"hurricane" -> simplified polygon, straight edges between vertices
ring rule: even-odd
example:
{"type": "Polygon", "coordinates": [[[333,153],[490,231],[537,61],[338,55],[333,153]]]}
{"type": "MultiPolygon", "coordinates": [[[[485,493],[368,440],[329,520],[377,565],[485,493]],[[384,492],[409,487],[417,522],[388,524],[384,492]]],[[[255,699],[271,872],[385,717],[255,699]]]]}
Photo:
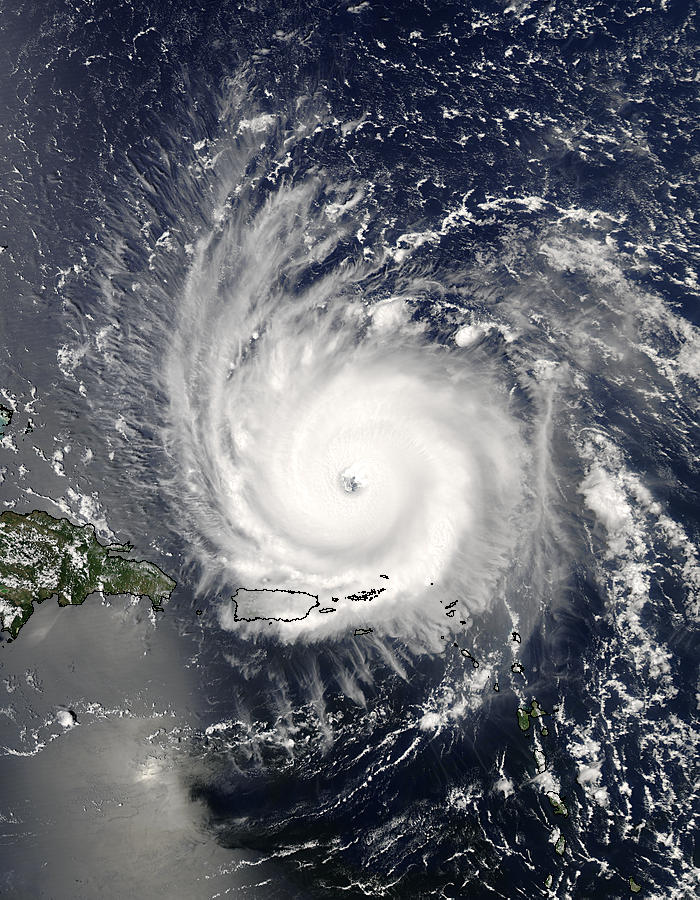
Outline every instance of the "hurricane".
{"type": "MultiPolygon", "coordinates": [[[[425,324],[416,315],[422,291],[416,275],[406,278],[401,291],[371,302],[364,294],[379,268],[377,261],[331,262],[355,219],[336,199],[337,189],[318,180],[274,192],[244,226],[232,215],[195,249],[167,367],[172,453],[178,464],[172,485],[196,535],[207,580],[219,576],[258,594],[243,620],[272,619],[284,636],[315,638],[367,625],[389,633],[408,635],[445,616],[439,598],[457,599],[461,617],[489,606],[496,579],[507,567],[526,456],[506,385],[497,370],[463,350],[427,341],[425,324]],[[300,597],[317,599],[314,609],[295,609],[300,597]],[[313,279],[308,272],[314,266],[328,269],[313,279]]],[[[223,627],[237,628],[230,604],[222,612],[223,627]]],[[[352,186],[351,207],[361,205],[361,187],[352,186]]]]}
{"type": "MultiPolygon", "coordinates": [[[[695,896],[698,617],[700,604],[697,149],[693,143],[697,12],[682,3],[395,3],[95,3],[63,6],[8,18],[7,181],[0,268],[8,286],[0,390],[0,475],[10,522],[50,523],[66,537],[77,524],[141,578],[114,587],[146,590],[143,573],[160,570],[163,604],[108,592],[104,581],[73,610],[45,601],[3,651],[2,752],[11,760],[4,820],[21,896],[126,896],[296,898],[695,896]]],[[[78,570],[79,556],[67,538],[56,579],[78,570]]]]}

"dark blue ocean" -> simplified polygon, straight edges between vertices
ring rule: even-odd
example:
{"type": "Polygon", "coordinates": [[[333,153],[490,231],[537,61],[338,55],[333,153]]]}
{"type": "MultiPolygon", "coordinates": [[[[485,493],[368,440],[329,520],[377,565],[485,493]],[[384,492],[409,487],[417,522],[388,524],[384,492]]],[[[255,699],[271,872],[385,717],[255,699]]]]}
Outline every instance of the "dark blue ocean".
{"type": "MultiPolygon", "coordinates": [[[[173,599],[156,620],[126,599],[57,612],[45,602],[17,641],[1,647],[0,740],[9,792],[0,802],[1,894],[19,898],[360,898],[694,897],[698,890],[697,677],[700,580],[698,442],[698,129],[697,10],[689,3],[526,2],[80,2],[5,3],[1,28],[0,392],[16,412],[0,448],[3,507],[65,515],[126,541],[178,580],[173,599]],[[277,456],[245,455],[236,428],[270,427],[274,374],[311,386],[289,419],[301,423],[339,365],[388,347],[378,372],[401,363],[402,376],[433,389],[433,372],[470,386],[470,405],[445,394],[435,435],[467,442],[477,460],[474,538],[444,565],[444,580],[389,621],[376,597],[344,631],[239,627],[228,599],[263,559],[292,565],[278,548],[295,528],[270,515],[261,539],[220,461],[239,452],[260,494],[277,456]],[[324,376],[302,360],[315,340],[324,343],[324,376]],[[62,708],[77,710],[79,728],[55,725],[62,708]]],[[[391,558],[404,561],[407,584],[422,545],[408,530],[391,558]]],[[[427,489],[426,511],[451,523],[457,513],[427,489]]],[[[420,453],[448,477],[452,463],[429,448],[432,417],[420,453]]],[[[374,386],[355,366],[348,409],[374,386]]]]}

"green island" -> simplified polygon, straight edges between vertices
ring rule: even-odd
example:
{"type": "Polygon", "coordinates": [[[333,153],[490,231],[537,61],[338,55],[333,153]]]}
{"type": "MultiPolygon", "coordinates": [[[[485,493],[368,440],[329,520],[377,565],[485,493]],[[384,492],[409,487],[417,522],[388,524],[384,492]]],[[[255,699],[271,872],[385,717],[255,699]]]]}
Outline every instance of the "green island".
{"type": "Polygon", "coordinates": [[[555,814],[559,815],[568,816],[568,808],[557,792],[552,791],[548,791],[547,796],[553,809],[555,814]]]}
{"type": "Polygon", "coordinates": [[[540,718],[548,714],[538,703],[538,701],[533,699],[530,708],[518,708],[517,713],[518,723],[521,731],[525,732],[529,730],[530,726],[530,720],[533,718],[540,718]]]}
{"type": "Polygon", "coordinates": [[[125,594],[149,597],[154,610],[161,610],[163,604],[170,596],[177,583],[152,563],[128,559],[125,555],[131,551],[131,545],[103,545],[97,540],[94,525],[77,526],[66,519],[57,519],[42,511],[20,514],[6,510],[0,516],[0,630],[8,632],[13,640],[34,611],[34,605],[56,595],[60,606],[81,605],[90,594],[98,591],[110,595],[125,594]]]}

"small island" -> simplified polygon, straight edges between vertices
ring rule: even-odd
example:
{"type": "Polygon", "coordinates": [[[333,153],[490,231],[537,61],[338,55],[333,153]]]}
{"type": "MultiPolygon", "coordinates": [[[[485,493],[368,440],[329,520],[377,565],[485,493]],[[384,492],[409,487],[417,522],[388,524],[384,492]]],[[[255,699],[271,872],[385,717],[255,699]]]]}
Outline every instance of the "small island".
{"type": "Polygon", "coordinates": [[[11,422],[13,414],[13,411],[9,408],[0,403],[0,438],[4,435],[5,430],[11,422]]]}
{"type": "Polygon", "coordinates": [[[57,519],[42,511],[20,514],[6,510],[0,516],[0,630],[8,632],[13,640],[34,611],[34,603],[40,603],[55,595],[60,606],[81,605],[90,594],[98,591],[110,595],[125,594],[149,597],[154,609],[160,610],[177,584],[152,563],[126,558],[132,548],[129,544],[104,546],[97,540],[94,525],[78,526],[65,519],[57,519]]]}
{"type": "Polygon", "coordinates": [[[546,711],[542,709],[537,700],[533,699],[530,708],[517,708],[517,717],[519,726],[522,732],[526,732],[530,729],[530,720],[548,715],[546,711]]]}

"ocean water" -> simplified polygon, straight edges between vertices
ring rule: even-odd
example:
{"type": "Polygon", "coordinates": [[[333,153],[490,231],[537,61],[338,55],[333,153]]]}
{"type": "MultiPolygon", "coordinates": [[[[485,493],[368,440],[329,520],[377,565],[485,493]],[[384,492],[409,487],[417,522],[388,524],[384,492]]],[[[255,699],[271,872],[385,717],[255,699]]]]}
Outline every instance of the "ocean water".
{"type": "Polygon", "coordinates": [[[525,3],[190,4],[14,4],[3,21],[5,175],[2,214],[2,393],[15,415],[0,448],[3,504],[93,522],[103,540],[125,540],[179,581],[166,611],[154,617],[146,601],[94,597],[79,609],[40,608],[15,643],[2,645],[3,849],[2,891],[15,897],[629,897],[695,896],[698,610],[697,423],[700,352],[697,324],[696,14],[689,4],[525,3]]]}

